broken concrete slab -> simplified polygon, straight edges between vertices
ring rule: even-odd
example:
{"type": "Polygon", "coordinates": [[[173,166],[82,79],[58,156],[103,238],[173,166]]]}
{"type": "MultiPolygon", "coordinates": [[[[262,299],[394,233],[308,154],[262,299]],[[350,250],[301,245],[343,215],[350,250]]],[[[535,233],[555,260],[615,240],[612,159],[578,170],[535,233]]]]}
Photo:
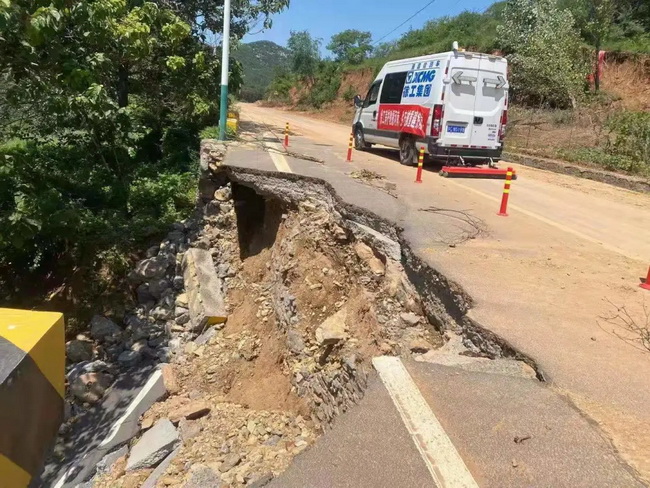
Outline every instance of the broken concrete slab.
{"type": "Polygon", "coordinates": [[[351,220],[348,220],[349,227],[356,239],[361,241],[370,242],[377,251],[386,257],[398,262],[401,262],[401,247],[399,243],[389,238],[385,235],[367,226],[351,220]]]}
{"type": "Polygon", "coordinates": [[[167,469],[173,460],[178,454],[180,451],[180,446],[170,453],[156,468],[149,476],[141,486],[140,488],[155,488],[156,484],[158,480],[164,473],[167,469]]]}
{"type": "Polygon", "coordinates": [[[110,432],[99,447],[102,450],[107,451],[127,442],[135,436],[140,431],[139,422],[140,417],[157,401],[167,394],[161,370],[156,370],[151,375],[144,386],[133,400],[124,414],[113,426],[110,432]]]}
{"type": "Polygon", "coordinates": [[[330,345],[335,344],[347,338],[346,328],[347,308],[345,307],[327,319],[316,329],[316,339],[320,345],[330,345]]]}
{"type": "Polygon", "coordinates": [[[179,435],[175,427],[169,419],[160,419],[151,429],[144,433],[138,442],[133,447],[127,462],[126,470],[129,471],[146,468],[151,468],[157,465],[164,459],[176,448],[180,441],[179,435]]]}
{"type": "Polygon", "coordinates": [[[106,455],[102,460],[97,463],[97,473],[102,474],[110,472],[112,468],[116,461],[128,454],[128,446],[125,445],[118,449],[106,455]]]}
{"type": "Polygon", "coordinates": [[[187,250],[183,258],[183,269],[191,323],[194,330],[199,330],[208,325],[218,324],[226,322],[227,316],[223,294],[222,281],[217,275],[210,251],[196,248],[187,250]]]}

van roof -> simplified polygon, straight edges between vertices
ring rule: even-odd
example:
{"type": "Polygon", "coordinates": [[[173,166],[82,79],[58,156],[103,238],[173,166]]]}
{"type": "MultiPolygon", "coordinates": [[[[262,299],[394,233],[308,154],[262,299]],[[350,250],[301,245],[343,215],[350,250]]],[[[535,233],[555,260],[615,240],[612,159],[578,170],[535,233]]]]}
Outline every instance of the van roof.
{"type": "MultiPolygon", "coordinates": [[[[400,59],[387,62],[384,67],[389,67],[406,63],[411,62],[418,62],[423,61],[434,58],[445,58],[449,56],[453,56],[455,53],[455,51],[447,51],[449,52],[435,53],[417,57],[400,59]]],[[[459,55],[475,57],[483,57],[493,59],[505,60],[505,57],[490,54],[466,51],[458,51],[459,55]]]]}

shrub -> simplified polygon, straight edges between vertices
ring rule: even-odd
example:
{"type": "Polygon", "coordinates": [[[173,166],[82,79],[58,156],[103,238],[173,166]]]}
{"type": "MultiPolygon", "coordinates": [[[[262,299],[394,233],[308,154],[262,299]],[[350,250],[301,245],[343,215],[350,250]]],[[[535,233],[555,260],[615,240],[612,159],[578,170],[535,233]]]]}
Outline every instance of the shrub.
{"type": "Polygon", "coordinates": [[[615,115],[608,120],[606,125],[610,131],[610,152],[638,161],[643,165],[650,169],[650,112],[623,111],[615,115]]]}
{"type": "Polygon", "coordinates": [[[350,85],[347,88],[343,93],[342,96],[343,100],[347,102],[352,102],[354,98],[357,94],[357,92],[354,88],[354,87],[350,85]]]}

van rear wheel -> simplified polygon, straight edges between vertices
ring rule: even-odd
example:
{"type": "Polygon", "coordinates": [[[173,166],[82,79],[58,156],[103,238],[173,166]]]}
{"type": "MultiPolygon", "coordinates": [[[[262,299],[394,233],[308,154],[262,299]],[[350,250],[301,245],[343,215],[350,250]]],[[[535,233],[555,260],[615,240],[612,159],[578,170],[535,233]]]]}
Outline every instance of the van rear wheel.
{"type": "Polygon", "coordinates": [[[418,153],[415,138],[410,136],[404,136],[399,140],[400,156],[400,164],[408,166],[416,166],[418,163],[418,153]]]}

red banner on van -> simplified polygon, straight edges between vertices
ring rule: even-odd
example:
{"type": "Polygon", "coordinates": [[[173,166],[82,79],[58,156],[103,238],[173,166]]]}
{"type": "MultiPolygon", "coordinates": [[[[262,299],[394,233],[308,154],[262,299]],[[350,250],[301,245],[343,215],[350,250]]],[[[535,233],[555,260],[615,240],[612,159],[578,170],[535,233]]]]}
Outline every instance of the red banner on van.
{"type": "Polygon", "coordinates": [[[384,104],[379,106],[378,122],[377,126],[379,130],[383,130],[410,133],[420,137],[424,137],[428,134],[426,129],[431,109],[418,105],[384,104]]]}

